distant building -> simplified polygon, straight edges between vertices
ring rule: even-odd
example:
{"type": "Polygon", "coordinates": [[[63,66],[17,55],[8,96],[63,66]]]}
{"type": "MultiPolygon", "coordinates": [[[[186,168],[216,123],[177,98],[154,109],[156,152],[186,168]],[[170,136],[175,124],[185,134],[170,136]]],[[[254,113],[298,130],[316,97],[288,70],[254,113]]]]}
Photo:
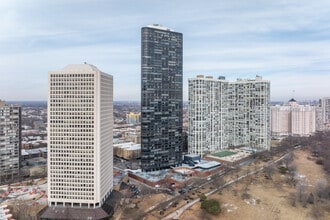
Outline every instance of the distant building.
{"type": "Polygon", "coordinates": [[[135,124],[133,125],[140,124],[141,118],[141,113],[135,113],[131,112],[128,114],[126,114],[126,123],[131,124],[135,124]]]}
{"type": "Polygon", "coordinates": [[[38,120],[33,122],[35,130],[36,129],[45,128],[45,124],[42,122],[44,121],[38,120]]]}
{"type": "Polygon", "coordinates": [[[141,35],[142,46],[141,50],[141,147],[141,167],[143,171],[151,171],[164,169],[181,165],[182,161],[182,107],[183,103],[182,96],[182,89],[183,67],[182,61],[183,55],[183,49],[182,34],[158,25],[151,25],[142,28],[141,35]]]}
{"type": "Polygon", "coordinates": [[[320,100],[319,106],[316,109],[316,130],[319,131],[330,130],[330,97],[326,97],[321,99],[320,100]]]}
{"type": "Polygon", "coordinates": [[[6,180],[17,178],[19,177],[20,172],[21,144],[21,107],[14,105],[8,105],[3,101],[0,100],[0,184],[6,180]]]}
{"type": "Polygon", "coordinates": [[[114,154],[116,156],[127,160],[136,159],[140,158],[141,154],[141,144],[136,144],[132,142],[117,144],[113,144],[114,154]]]}
{"type": "Polygon", "coordinates": [[[140,144],[141,142],[141,132],[139,131],[126,131],[125,133],[124,131],[124,136],[123,136],[125,140],[127,140],[133,142],[137,144],[140,144]]]}
{"type": "Polygon", "coordinates": [[[314,133],[316,127],[315,106],[305,105],[300,105],[292,98],[288,103],[288,104],[280,106],[281,105],[271,106],[271,128],[272,136],[278,137],[281,136],[308,136],[314,133]]]}
{"type": "MultiPolygon", "coordinates": [[[[95,66],[87,64],[79,64],[77,65],[69,65],[62,70],[50,72],[48,84],[48,129],[49,133],[48,140],[48,202],[50,207],[93,208],[100,208],[112,191],[113,183],[113,150],[112,146],[113,128],[113,77],[98,70],[95,66]]],[[[48,219],[47,214],[53,209],[49,209],[45,214],[44,218],[48,219]]]]}
{"type": "Polygon", "coordinates": [[[202,155],[215,152],[229,147],[244,146],[250,147],[257,150],[269,150],[270,146],[270,83],[258,76],[252,80],[244,80],[240,79],[235,82],[228,82],[222,77],[215,79],[212,77],[206,77],[199,75],[195,78],[189,79],[189,107],[188,152],[192,154],[202,155]]]}

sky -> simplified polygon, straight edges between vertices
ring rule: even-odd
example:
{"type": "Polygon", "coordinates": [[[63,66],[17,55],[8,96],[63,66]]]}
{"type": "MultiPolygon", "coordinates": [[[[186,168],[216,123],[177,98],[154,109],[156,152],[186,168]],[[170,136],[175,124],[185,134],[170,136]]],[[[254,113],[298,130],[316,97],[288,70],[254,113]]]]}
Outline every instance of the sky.
{"type": "Polygon", "coordinates": [[[194,0],[71,0],[0,0],[0,99],[9,101],[26,100],[47,100],[47,88],[48,72],[59,70],[70,64],[89,63],[95,65],[102,71],[114,76],[114,100],[140,101],[141,28],[150,24],[160,24],[183,34],[183,94],[184,100],[188,100],[188,79],[200,74],[215,76],[225,76],[227,80],[234,81],[238,78],[255,78],[256,74],[271,82],[271,101],[287,101],[293,97],[299,101],[316,100],[322,97],[330,96],[330,0],[312,0],[194,0]]]}

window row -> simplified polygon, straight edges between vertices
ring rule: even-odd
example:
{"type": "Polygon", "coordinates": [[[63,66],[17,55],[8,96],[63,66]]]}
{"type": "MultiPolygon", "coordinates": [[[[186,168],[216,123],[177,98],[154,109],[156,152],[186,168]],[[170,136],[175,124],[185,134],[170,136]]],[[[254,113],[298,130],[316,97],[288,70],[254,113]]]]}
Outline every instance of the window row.
{"type": "Polygon", "coordinates": [[[58,195],[51,195],[50,198],[59,199],[70,199],[85,200],[93,200],[94,198],[92,197],[74,196],[58,195]]]}

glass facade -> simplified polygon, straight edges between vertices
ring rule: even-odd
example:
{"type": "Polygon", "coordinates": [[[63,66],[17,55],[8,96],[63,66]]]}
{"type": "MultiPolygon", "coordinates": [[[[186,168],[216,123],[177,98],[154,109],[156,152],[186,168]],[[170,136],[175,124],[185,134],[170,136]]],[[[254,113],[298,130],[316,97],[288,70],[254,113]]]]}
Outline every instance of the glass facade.
{"type": "Polygon", "coordinates": [[[141,166],[143,171],[151,171],[165,169],[174,166],[180,165],[182,161],[182,78],[183,72],[182,59],[183,49],[182,34],[160,26],[156,25],[142,28],[141,36],[142,40],[141,57],[141,166]]]}

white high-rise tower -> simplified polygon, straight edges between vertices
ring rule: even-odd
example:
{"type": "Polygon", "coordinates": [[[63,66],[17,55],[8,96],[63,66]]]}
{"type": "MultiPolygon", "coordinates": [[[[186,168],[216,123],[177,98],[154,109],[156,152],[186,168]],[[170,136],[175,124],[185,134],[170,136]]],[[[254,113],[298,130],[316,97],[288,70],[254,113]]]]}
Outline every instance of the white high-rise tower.
{"type": "Polygon", "coordinates": [[[0,185],[9,180],[13,181],[19,177],[20,169],[21,145],[21,107],[19,106],[6,104],[6,102],[0,100],[0,171],[0,185]]]}
{"type": "Polygon", "coordinates": [[[189,153],[202,155],[215,152],[230,147],[246,146],[256,150],[270,150],[270,82],[258,76],[254,79],[240,79],[235,82],[228,82],[222,77],[215,79],[210,76],[206,77],[200,75],[195,78],[189,79],[189,105],[188,116],[189,120],[188,137],[188,151],[189,153]]]}
{"type": "Polygon", "coordinates": [[[48,84],[48,133],[48,192],[49,196],[48,201],[50,207],[68,207],[97,208],[101,206],[112,191],[113,183],[113,150],[112,146],[113,114],[113,77],[98,70],[95,66],[87,64],[80,64],[76,65],[69,65],[62,70],[50,72],[48,84]]]}
{"type": "Polygon", "coordinates": [[[198,75],[196,78],[189,79],[189,108],[188,112],[189,116],[188,138],[189,142],[189,153],[194,154],[203,155],[209,153],[218,151],[228,147],[228,102],[228,97],[227,93],[228,87],[228,81],[224,80],[223,78],[215,79],[211,76],[198,75]]]}

